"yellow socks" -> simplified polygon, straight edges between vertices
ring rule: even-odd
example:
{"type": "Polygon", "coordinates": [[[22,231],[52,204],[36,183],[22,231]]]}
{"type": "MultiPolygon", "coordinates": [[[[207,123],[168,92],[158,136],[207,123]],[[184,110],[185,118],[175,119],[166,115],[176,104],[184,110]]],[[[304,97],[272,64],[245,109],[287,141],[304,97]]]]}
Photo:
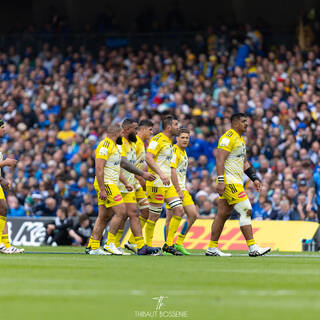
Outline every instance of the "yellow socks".
{"type": "Polygon", "coordinates": [[[115,235],[109,232],[108,235],[106,245],[110,245],[110,243],[115,243],[116,237],[115,235]]]}
{"type": "Polygon", "coordinates": [[[0,216],[0,235],[4,234],[3,233],[3,231],[5,227],[6,221],[6,217],[4,216],[0,216]]]}
{"type": "Polygon", "coordinates": [[[124,231],[123,229],[119,229],[115,237],[115,245],[117,248],[121,246],[121,239],[124,231]]]}
{"type": "Polygon", "coordinates": [[[99,249],[100,247],[100,240],[92,240],[91,243],[91,249],[94,250],[99,249]]]}
{"type": "Polygon", "coordinates": [[[170,221],[168,231],[167,239],[166,243],[168,246],[172,246],[173,244],[173,240],[176,232],[178,228],[182,218],[178,216],[173,216],[170,221]]]}
{"type": "Polygon", "coordinates": [[[251,240],[246,240],[248,247],[250,247],[252,245],[256,244],[255,240],[253,239],[249,239],[251,240]]]}
{"type": "Polygon", "coordinates": [[[91,247],[92,242],[93,238],[93,236],[91,235],[87,246],[88,248],[91,247]]]}
{"type": "Polygon", "coordinates": [[[3,243],[7,249],[8,248],[11,246],[9,240],[8,234],[2,234],[2,236],[0,240],[0,243],[3,243]]]}
{"type": "MultiPolygon", "coordinates": [[[[142,231],[144,227],[147,221],[148,220],[140,216],[139,217],[140,222],[142,231]]],[[[131,234],[128,241],[131,244],[135,244],[135,237],[132,232],[131,230],[131,234]]]]}
{"type": "Polygon", "coordinates": [[[140,249],[145,245],[144,242],[144,238],[142,237],[135,237],[135,241],[137,245],[137,248],[140,249]]]}
{"type": "Polygon", "coordinates": [[[218,241],[214,241],[210,240],[209,244],[209,248],[214,248],[218,247],[218,241]]]}
{"type": "Polygon", "coordinates": [[[178,245],[182,245],[185,238],[185,235],[179,234],[177,238],[176,243],[178,245]]]}
{"type": "Polygon", "coordinates": [[[152,243],[154,232],[155,226],[155,222],[150,220],[147,220],[146,223],[145,231],[146,239],[146,244],[151,247],[152,247],[152,243]]]}

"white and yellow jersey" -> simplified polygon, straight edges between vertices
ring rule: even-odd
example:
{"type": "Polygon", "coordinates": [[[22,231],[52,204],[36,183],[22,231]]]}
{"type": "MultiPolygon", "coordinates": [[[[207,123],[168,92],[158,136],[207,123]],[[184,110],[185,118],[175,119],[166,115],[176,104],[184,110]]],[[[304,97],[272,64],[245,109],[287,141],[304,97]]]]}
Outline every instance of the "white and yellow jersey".
{"type": "Polygon", "coordinates": [[[145,158],[146,154],[144,142],[142,140],[139,136],[135,136],[137,137],[136,148],[136,167],[140,169],[141,170],[143,170],[145,165],[145,158]]]}
{"type": "MultiPolygon", "coordinates": [[[[106,160],[104,168],[104,184],[113,184],[117,185],[119,181],[121,155],[117,145],[110,139],[106,137],[105,139],[101,141],[96,149],[95,155],[95,159],[102,159],[106,160]]],[[[98,186],[97,178],[95,176],[94,186],[98,186]]]]}
{"type": "MultiPolygon", "coordinates": [[[[172,147],[172,143],[170,139],[162,133],[160,133],[152,138],[148,146],[147,151],[151,153],[155,156],[155,161],[163,173],[171,180],[171,162],[173,154],[172,147]]],[[[147,170],[156,176],[156,180],[152,181],[153,182],[147,181],[146,184],[147,186],[160,187],[170,187],[172,184],[165,186],[158,175],[149,167],[147,170]]]]}
{"type": "Polygon", "coordinates": [[[171,162],[171,167],[176,169],[176,170],[179,186],[182,191],[186,190],[186,177],[188,165],[188,158],[187,154],[185,150],[181,150],[177,144],[176,143],[173,147],[173,156],[171,162]]]}
{"type": "MultiPolygon", "coordinates": [[[[127,139],[123,137],[122,139],[121,152],[121,157],[126,157],[129,162],[133,165],[136,165],[136,144],[133,142],[127,140],[127,139]]],[[[122,168],[121,167],[121,172],[124,177],[130,185],[134,186],[135,182],[135,179],[134,174],[122,168]]],[[[119,181],[118,185],[121,192],[122,193],[129,193],[129,192],[125,187],[123,183],[119,181]]]]}
{"type": "Polygon", "coordinates": [[[224,134],[220,137],[218,145],[218,149],[222,149],[230,152],[228,156],[225,161],[224,166],[225,171],[224,175],[226,184],[243,184],[244,165],[244,161],[246,154],[246,146],[244,138],[238,134],[235,130],[231,129],[224,134]]]}

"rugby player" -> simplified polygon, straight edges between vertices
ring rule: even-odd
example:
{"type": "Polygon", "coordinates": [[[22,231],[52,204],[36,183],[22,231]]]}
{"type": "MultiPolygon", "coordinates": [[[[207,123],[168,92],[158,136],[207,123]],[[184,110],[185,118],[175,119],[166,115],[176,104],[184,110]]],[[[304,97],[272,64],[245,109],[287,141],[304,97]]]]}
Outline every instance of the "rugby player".
{"type": "Polygon", "coordinates": [[[234,209],[240,214],[240,228],[246,240],[249,250],[249,256],[261,256],[269,252],[271,248],[262,248],[257,245],[253,237],[251,222],[252,208],[247,195],[243,187],[243,172],[252,180],[257,191],[261,191],[261,183],[257,177],[254,169],[247,160],[246,151],[246,146],[245,141],[242,135],[245,133],[248,126],[248,121],[247,116],[243,113],[238,113],[231,116],[231,129],[221,136],[219,140],[216,160],[217,178],[217,190],[219,194],[218,207],[218,211],[212,226],[211,240],[208,248],[206,252],[206,256],[231,256],[231,254],[221,252],[218,248],[218,241],[224,226],[225,222],[230,216],[234,209]]]}
{"type": "MultiPolygon", "coordinates": [[[[171,181],[171,163],[173,154],[172,147],[172,140],[179,132],[179,127],[178,120],[171,116],[167,116],[162,123],[163,132],[161,132],[152,138],[148,146],[146,156],[146,161],[148,165],[148,171],[156,176],[155,181],[146,181],[146,189],[149,205],[149,211],[158,218],[162,211],[162,206],[165,201],[167,203],[172,211],[172,216],[168,228],[166,241],[162,249],[165,252],[175,255],[182,255],[182,253],[176,250],[173,244],[174,236],[178,228],[184,213],[181,200],[171,181]]],[[[150,236],[150,241],[152,241],[155,225],[154,223],[150,236]]]]}
{"type": "MultiPolygon", "coordinates": [[[[123,250],[120,247],[120,243],[123,232],[124,224],[127,217],[130,217],[130,225],[137,247],[138,254],[142,254],[143,250],[148,254],[156,254],[160,253],[160,248],[152,248],[148,246],[145,246],[144,239],[142,233],[142,227],[140,223],[139,216],[136,193],[141,187],[140,183],[137,187],[135,180],[135,175],[126,170],[121,167],[120,181],[118,185],[124,202],[126,207],[126,215],[125,220],[123,220],[116,235],[116,248],[124,254],[123,250]]],[[[122,136],[121,157],[125,159],[135,166],[137,161],[136,151],[137,133],[138,123],[133,119],[127,119],[123,120],[122,126],[123,132],[122,136]]],[[[109,250],[106,246],[105,250],[109,250]]],[[[144,192],[143,195],[145,197],[144,192]]]]}
{"type": "MultiPolygon", "coordinates": [[[[187,216],[187,218],[183,225],[182,229],[176,240],[175,247],[178,251],[185,255],[191,255],[183,246],[183,242],[188,232],[195,221],[198,217],[198,213],[195,205],[186,187],[186,177],[188,165],[188,157],[185,149],[186,149],[189,143],[190,137],[190,131],[185,128],[180,128],[179,133],[177,137],[177,143],[173,147],[173,155],[171,163],[171,179],[174,186],[179,196],[182,201],[183,209],[187,216]]],[[[166,204],[167,212],[167,216],[165,229],[164,233],[166,239],[168,227],[172,216],[172,212],[169,206],[166,204]]]]}
{"type": "MultiPolygon", "coordinates": [[[[0,252],[6,254],[14,254],[23,253],[25,249],[19,249],[15,247],[10,244],[8,234],[7,217],[8,207],[6,201],[5,194],[4,196],[4,190],[7,191],[11,188],[7,180],[0,176],[0,252]]],[[[13,167],[17,165],[17,160],[11,158],[7,158],[3,161],[3,155],[0,151],[0,175],[1,173],[1,168],[6,166],[13,167]]],[[[5,131],[5,123],[0,119],[0,138],[4,137],[5,131]]]]}

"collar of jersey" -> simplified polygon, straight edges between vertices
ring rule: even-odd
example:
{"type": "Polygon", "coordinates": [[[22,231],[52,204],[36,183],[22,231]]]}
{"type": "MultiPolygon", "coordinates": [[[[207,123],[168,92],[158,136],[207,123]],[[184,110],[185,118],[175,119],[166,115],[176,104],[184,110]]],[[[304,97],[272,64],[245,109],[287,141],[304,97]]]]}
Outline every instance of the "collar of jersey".
{"type": "Polygon", "coordinates": [[[237,135],[241,138],[243,137],[238,133],[238,132],[231,128],[230,130],[231,130],[237,135]]]}
{"type": "Polygon", "coordinates": [[[169,137],[168,137],[164,134],[162,132],[159,134],[161,134],[163,138],[169,142],[170,142],[171,145],[172,143],[172,142],[169,137]]]}
{"type": "Polygon", "coordinates": [[[179,149],[181,153],[185,154],[186,152],[186,151],[181,149],[178,145],[177,143],[176,145],[178,149],[179,149]]]}

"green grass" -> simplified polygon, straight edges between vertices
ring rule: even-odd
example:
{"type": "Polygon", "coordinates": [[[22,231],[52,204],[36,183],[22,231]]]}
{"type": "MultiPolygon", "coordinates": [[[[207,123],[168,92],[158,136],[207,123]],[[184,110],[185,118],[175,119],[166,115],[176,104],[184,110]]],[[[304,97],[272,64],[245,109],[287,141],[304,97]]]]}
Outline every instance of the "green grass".
{"type": "MultiPolygon", "coordinates": [[[[57,320],[72,319],[143,319],[136,316],[135,311],[155,312],[157,302],[152,297],[167,296],[160,311],[186,311],[189,319],[282,319],[314,319],[320,316],[320,253],[313,254],[314,258],[307,256],[287,257],[275,257],[250,258],[246,256],[226,258],[200,256],[198,251],[197,255],[180,257],[167,256],[151,257],[125,256],[121,257],[56,254],[0,255],[1,276],[0,281],[0,319],[28,320],[33,319],[53,319],[57,320]]],[[[26,248],[26,251],[70,252],[83,252],[83,248],[41,248],[26,248]]]]}

